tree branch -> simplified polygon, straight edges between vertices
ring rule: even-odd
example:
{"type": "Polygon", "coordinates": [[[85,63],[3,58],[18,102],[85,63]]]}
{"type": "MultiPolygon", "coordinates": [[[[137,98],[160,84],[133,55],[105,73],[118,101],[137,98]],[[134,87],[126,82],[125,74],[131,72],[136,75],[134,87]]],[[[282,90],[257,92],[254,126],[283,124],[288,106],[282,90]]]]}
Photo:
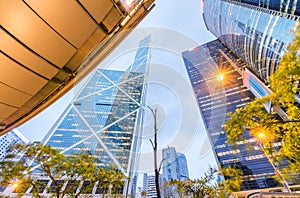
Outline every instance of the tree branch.
{"type": "Polygon", "coordinates": [[[154,149],[155,149],[153,141],[150,139],[149,140],[153,148],[154,149]]]}
{"type": "Polygon", "coordinates": [[[165,158],[161,160],[159,167],[158,172],[160,172],[162,165],[163,161],[167,159],[168,158],[165,158]]]}

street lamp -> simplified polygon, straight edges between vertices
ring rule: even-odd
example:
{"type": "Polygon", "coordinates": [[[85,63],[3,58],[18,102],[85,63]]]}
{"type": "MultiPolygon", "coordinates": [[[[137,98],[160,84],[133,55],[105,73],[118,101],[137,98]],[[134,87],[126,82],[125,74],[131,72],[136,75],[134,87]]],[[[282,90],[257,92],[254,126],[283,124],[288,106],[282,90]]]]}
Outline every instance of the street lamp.
{"type": "Polygon", "coordinates": [[[224,74],[220,73],[219,73],[216,78],[218,82],[219,81],[223,81],[224,78],[224,74]]]}
{"type": "Polygon", "coordinates": [[[14,189],[18,187],[18,183],[16,182],[15,181],[12,185],[14,189]]]}
{"type": "Polygon", "coordinates": [[[270,157],[265,151],[265,150],[262,144],[262,140],[265,139],[266,135],[264,134],[266,133],[260,132],[256,135],[258,136],[257,139],[258,144],[260,148],[267,158],[269,162],[272,166],[274,170],[276,175],[278,175],[278,176],[281,181],[284,188],[287,192],[291,193],[291,190],[290,190],[288,182],[287,182],[281,174],[279,169],[275,166],[270,157]]]}
{"type": "Polygon", "coordinates": [[[10,184],[12,188],[13,189],[11,189],[13,193],[14,191],[17,192],[20,185],[18,180],[13,180],[10,184]]]}
{"type": "Polygon", "coordinates": [[[259,139],[263,139],[265,136],[265,134],[261,132],[258,134],[259,139]]]}

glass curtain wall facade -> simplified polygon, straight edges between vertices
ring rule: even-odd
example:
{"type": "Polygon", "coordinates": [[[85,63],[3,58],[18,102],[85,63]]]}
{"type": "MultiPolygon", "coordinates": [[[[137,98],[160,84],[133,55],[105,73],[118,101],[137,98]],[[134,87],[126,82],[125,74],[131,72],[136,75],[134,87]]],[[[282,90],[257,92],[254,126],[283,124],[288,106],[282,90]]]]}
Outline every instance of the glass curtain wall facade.
{"type": "Polygon", "coordinates": [[[175,147],[166,147],[168,148],[163,148],[162,153],[162,159],[166,159],[163,162],[162,166],[163,168],[163,175],[162,173],[163,178],[165,181],[169,181],[173,179],[184,180],[188,178],[189,178],[188,168],[187,163],[186,157],[184,154],[177,152],[175,147]]]}
{"type": "Polygon", "coordinates": [[[165,181],[169,181],[172,179],[179,179],[178,170],[178,165],[177,161],[178,155],[177,157],[176,149],[173,147],[167,147],[162,150],[162,159],[165,159],[162,164],[163,174],[163,178],[165,181]]]}
{"type": "Polygon", "coordinates": [[[276,70],[281,57],[286,50],[287,44],[293,40],[294,36],[291,31],[295,26],[299,17],[299,7],[300,1],[286,0],[239,0],[204,0],[203,13],[203,17],[208,30],[212,33],[223,43],[237,55],[241,58],[248,64],[250,69],[264,82],[268,83],[270,75],[276,70]]]}
{"type": "MultiPolygon", "coordinates": [[[[243,60],[237,57],[218,40],[216,40],[195,48],[192,50],[183,52],[183,58],[190,81],[194,91],[195,96],[199,106],[200,111],[218,163],[223,166],[233,166],[240,169],[243,174],[243,182],[240,190],[249,190],[263,188],[275,187],[279,185],[273,178],[275,172],[272,166],[269,162],[265,154],[262,152],[256,139],[250,135],[247,130],[244,135],[245,141],[237,142],[237,146],[228,145],[226,134],[223,127],[225,121],[228,120],[227,112],[234,112],[237,108],[242,107],[251,101],[254,97],[250,91],[243,85],[243,80],[240,69],[247,67],[243,60]]],[[[279,164],[279,169],[286,164],[279,164]]],[[[277,149],[280,145],[274,144],[277,149]]]]}
{"type": "Polygon", "coordinates": [[[87,152],[91,155],[96,156],[99,166],[114,164],[127,176],[132,178],[137,167],[138,155],[140,149],[143,117],[143,105],[145,101],[147,68],[150,55],[149,48],[150,36],[146,36],[140,43],[133,63],[126,71],[121,71],[101,69],[97,69],[91,74],[89,78],[76,95],[65,111],[44,139],[43,143],[58,149],[63,153],[69,155],[73,153],[87,152]]]}
{"type": "MultiPolygon", "coordinates": [[[[164,183],[168,181],[175,180],[179,180],[183,181],[189,178],[188,168],[187,163],[186,157],[184,154],[177,152],[175,147],[166,147],[168,148],[163,148],[162,153],[162,159],[164,159],[162,166],[163,174],[161,175],[164,183]]],[[[176,197],[180,196],[176,193],[176,191],[174,187],[169,187],[165,186],[163,190],[166,197],[176,197]]]]}
{"type": "Polygon", "coordinates": [[[179,180],[183,181],[184,180],[188,179],[189,178],[189,174],[188,169],[186,156],[185,155],[181,153],[177,153],[178,159],[177,157],[178,168],[179,176],[179,180]]]}
{"type": "Polygon", "coordinates": [[[234,1],[261,7],[277,11],[290,14],[297,15],[299,16],[300,12],[300,2],[297,0],[231,0],[234,1]]]}
{"type": "Polygon", "coordinates": [[[14,145],[17,144],[28,144],[29,142],[29,140],[22,135],[17,129],[13,129],[12,131],[0,137],[0,161],[4,160],[4,159],[8,153],[10,148],[14,145]]]}

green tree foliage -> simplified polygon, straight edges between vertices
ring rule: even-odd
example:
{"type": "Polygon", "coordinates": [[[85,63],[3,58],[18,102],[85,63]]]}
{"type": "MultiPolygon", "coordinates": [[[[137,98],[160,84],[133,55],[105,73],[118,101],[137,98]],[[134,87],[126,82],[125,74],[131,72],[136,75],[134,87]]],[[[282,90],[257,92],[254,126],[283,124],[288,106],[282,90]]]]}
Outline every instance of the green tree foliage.
{"type": "Polygon", "coordinates": [[[98,169],[98,171],[96,179],[98,182],[98,186],[101,190],[102,194],[102,197],[105,197],[106,194],[113,194],[115,195],[122,194],[122,190],[124,185],[125,185],[125,179],[127,179],[124,175],[124,174],[119,171],[114,165],[112,165],[108,167],[104,167],[100,169],[98,169]]]}
{"type": "Polygon", "coordinates": [[[165,183],[164,185],[168,191],[174,189],[175,192],[178,193],[179,197],[182,198],[183,196],[188,194],[187,187],[187,182],[179,180],[172,180],[174,179],[170,180],[170,181],[165,183]]]}
{"type": "Polygon", "coordinates": [[[235,192],[239,191],[241,186],[242,180],[242,172],[241,170],[234,167],[223,167],[219,173],[223,178],[226,178],[226,180],[224,180],[218,183],[219,189],[222,189],[220,193],[218,194],[222,195],[221,197],[225,194],[232,194],[235,192]]]}
{"type": "Polygon", "coordinates": [[[179,180],[172,180],[164,184],[168,190],[173,190],[178,193],[179,197],[191,196],[194,198],[202,198],[206,197],[215,198],[222,198],[227,197],[235,191],[237,191],[240,189],[240,185],[242,181],[241,178],[241,172],[237,169],[229,167],[227,168],[222,168],[221,171],[211,168],[203,176],[198,179],[187,179],[183,181],[179,180]],[[216,181],[216,176],[218,175],[228,178],[218,183],[216,181]]]}
{"type": "Polygon", "coordinates": [[[300,114],[299,103],[295,100],[299,99],[300,64],[300,27],[299,24],[295,30],[295,40],[288,46],[288,50],[283,56],[277,70],[270,78],[270,87],[272,91],[271,95],[260,99],[256,99],[241,109],[237,109],[236,112],[229,114],[230,118],[225,124],[225,128],[230,144],[244,139],[244,133],[245,129],[250,130],[250,134],[257,138],[257,140],[264,146],[264,151],[268,155],[275,161],[285,158],[289,161],[290,165],[286,170],[299,174],[300,174],[300,114]],[[287,115],[286,120],[279,120],[275,113],[281,107],[287,115]],[[270,114],[266,112],[263,105],[270,101],[273,106],[273,110],[270,114]],[[279,151],[275,151],[273,145],[274,142],[281,142],[281,147],[279,151]]]}
{"type": "Polygon", "coordinates": [[[42,197],[41,190],[46,188],[47,192],[51,192],[54,197],[60,198],[68,196],[69,197],[77,197],[82,194],[87,194],[92,191],[95,183],[98,182],[98,187],[103,189],[103,196],[107,193],[118,193],[117,188],[121,188],[124,185],[126,177],[113,166],[107,167],[97,167],[97,163],[93,157],[86,153],[73,154],[69,156],[64,155],[58,150],[46,145],[38,144],[34,143],[29,145],[16,145],[4,161],[0,162],[0,185],[15,185],[15,190],[21,195],[30,187],[32,187],[31,193],[33,197],[42,197]],[[52,185],[49,189],[43,181],[37,179],[36,175],[50,179],[52,181],[52,185]],[[15,160],[16,156],[21,153],[23,154],[22,159],[17,161],[15,160]],[[87,181],[82,185],[81,185],[83,181],[87,181]],[[109,188],[109,192],[104,190],[109,188]]]}

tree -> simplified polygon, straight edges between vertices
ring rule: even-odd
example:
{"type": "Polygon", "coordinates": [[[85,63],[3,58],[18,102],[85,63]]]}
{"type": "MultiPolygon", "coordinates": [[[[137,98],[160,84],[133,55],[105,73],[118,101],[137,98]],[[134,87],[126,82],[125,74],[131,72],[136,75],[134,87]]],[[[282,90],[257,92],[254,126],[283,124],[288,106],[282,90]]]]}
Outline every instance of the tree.
{"type": "Polygon", "coordinates": [[[17,145],[13,148],[14,152],[8,155],[4,161],[0,163],[1,175],[1,180],[3,185],[13,184],[17,191],[21,193],[26,191],[28,187],[32,186],[32,192],[33,196],[37,197],[41,197],[39,193],[40,189],[44,189],[47,185],[45,183],[35,179],[33,175],[33,171],[31,165],[30,167],[30,162],[34,162],[34,165],[38,165],[37,170],[41,173],[41,177],[47,175],[55,184],[55,192],[58,198],[59,196],[60,198],[62,185],[58,183],[58,179],[57,178],[61,177],[65,163],[65,157],[58,151],[48,146],[44,146],[39,144],[32,144],[27,147],[26,145],[17,145]],[[23,160],[18,161],[18,162],[14,160],[17,153],[23,153],[23,160]]]}
{"type": "Polygon", "coordinates": [[[164,185],[166,186],[169,191],[171,189],[167,187],[175,187],[175,190],[178,194],[180,198],[181,198],[185,195],[187,195],[186,186],[186,185],[185,181],[171,179],[171,180],[167,182],[166,181],[164,185]]]}
{"type": "Polygon", "coordinates": [[[67,184],[64,189],[62,194],[65,195],[67,194],[73,196],[73,197],[77,197],[82,194],[86,194],[92,190],[94,186],[94,183],[99,179],[95,176],[98,176],[100,168],[97,168],[96,163],[94,157],[91,156],[87,153],[80,153],[78,154],[72,154],[71,156],[67,156],[66,162],[64,166],[65,172],[64,170],[63,177],[65,178],[64,182],[68,182],[68,186],[67,184]],[[80,183],[79,181],[89,181],[89,185],[81,186],[77,191],[75,190],[79,187],[80,183]]]}
{"type": "Polygon", "coordinates": [[[124,187],[126,178],[124,174],[117,169],[116,166],[112,165],[104,167],[103,168],[98,170],[100,171],[98,175],[99,176],[97,180],[99,181],[99,187],[103,188],[102,189],[102,197],[104,198],[107,193],[116,195],[115,196],[116,198],[117,194],[121,194],[122,192],[122,188],[124,187]]]}
{"type": "Polygon", "coordinates": [[[63,197],[67,195],[71,197],[78,197],[82,194],[86,194],[92,190],[95,183],[104,181],[112,187],[118,187],[123,183],[124,175],[114,167],[109,168],[107,167],[97,167],[97,164],[93,156],[91,156],[87,153],[83,153],[73,154],[68,156],[64,155],[58,150],[46,145],[38,144],[34,143],[29,145],[17,145],[13,148],[14,152],[7,157],[3,162],[0,162],[0,177],[1,185],[18,184],[18,186],[15,186],[17,190],[20,194],[24,193],[29,187],[33,187],[31,191],[33,197],[42,197],[41,192],[46,188],[47,192],[51,192],[57,198],[63,197]],[[44,176],[52,181],[51,187],[47,189],[47,184],[36,177],[36,172],[38,172],[38,177],[44,176]],[[14,160],[17,153],[23,153],[22,160],[18,161],[14,160]],[[80,186],[81,181],[84,181],[84,185],[80,186]]]}
{"type": "Polygon", "coordinates": [[[225,128],[229,142],[232,143],[243,140],[245,130],[250,130],[250,134],[255,137],[263,145],[264,151],[274,162],[286,158],[289,162],[289,166],[284,170],[300,174],[300,124],[299,93],[300,69],[300,28],[299,24],[295,30],[295,40],[288,46],[288,50],[284,55],[281,60],[277,70],[270,78],[270,88],[273,92],[268,96],[254,100],[245,106],[244,108],[238,109],[233,113],[229,113],[230,119],[225,124],[225,128]],[[268,103],[271,102],[273,109],[272,113],[267,113],[264,107],[264,104],[268,103]],[[287,115],[285,119],[278,119],[277,113],[281,108],[287,115]],[[273,142],[281,142],[281,147],[279,150],[275,150],[273,146],[273,142]]]}
{"type": "Polygon", "coordinates": [[[222,190],[219,192],[220,196],[221,197],[222,197],[221,195],[229,194],[230,195],[240,190],[242,182],[242,171],[239,169],[234,167],[229,167],[222,167],[220,171],[219,170],[219,175],[226,179],[218,183],[218,188],[222,190]]]}
{"type": "Polygon", "coordinates": [[[232,192],[240,190],[241,178],[241,172],[237,169],[230,167],[226,168],[222,168],[221,171],[211,168],[204,175],[204,176],[197,179],[187,179],[183,181],[177,180],[173,180],[166,182],[165,186],[174,186],[176,191],[179,195],[179,197],[183,197],[185,195],[189,195],[195,198],[199,198],[208,197],[213,198],[220,197],[218,198],[228,197],[228,195],[234,193],[232,192]],[[217,175],[221,175],[226,177],[227,179],[217,183],[215,179],[217,175]]]}

